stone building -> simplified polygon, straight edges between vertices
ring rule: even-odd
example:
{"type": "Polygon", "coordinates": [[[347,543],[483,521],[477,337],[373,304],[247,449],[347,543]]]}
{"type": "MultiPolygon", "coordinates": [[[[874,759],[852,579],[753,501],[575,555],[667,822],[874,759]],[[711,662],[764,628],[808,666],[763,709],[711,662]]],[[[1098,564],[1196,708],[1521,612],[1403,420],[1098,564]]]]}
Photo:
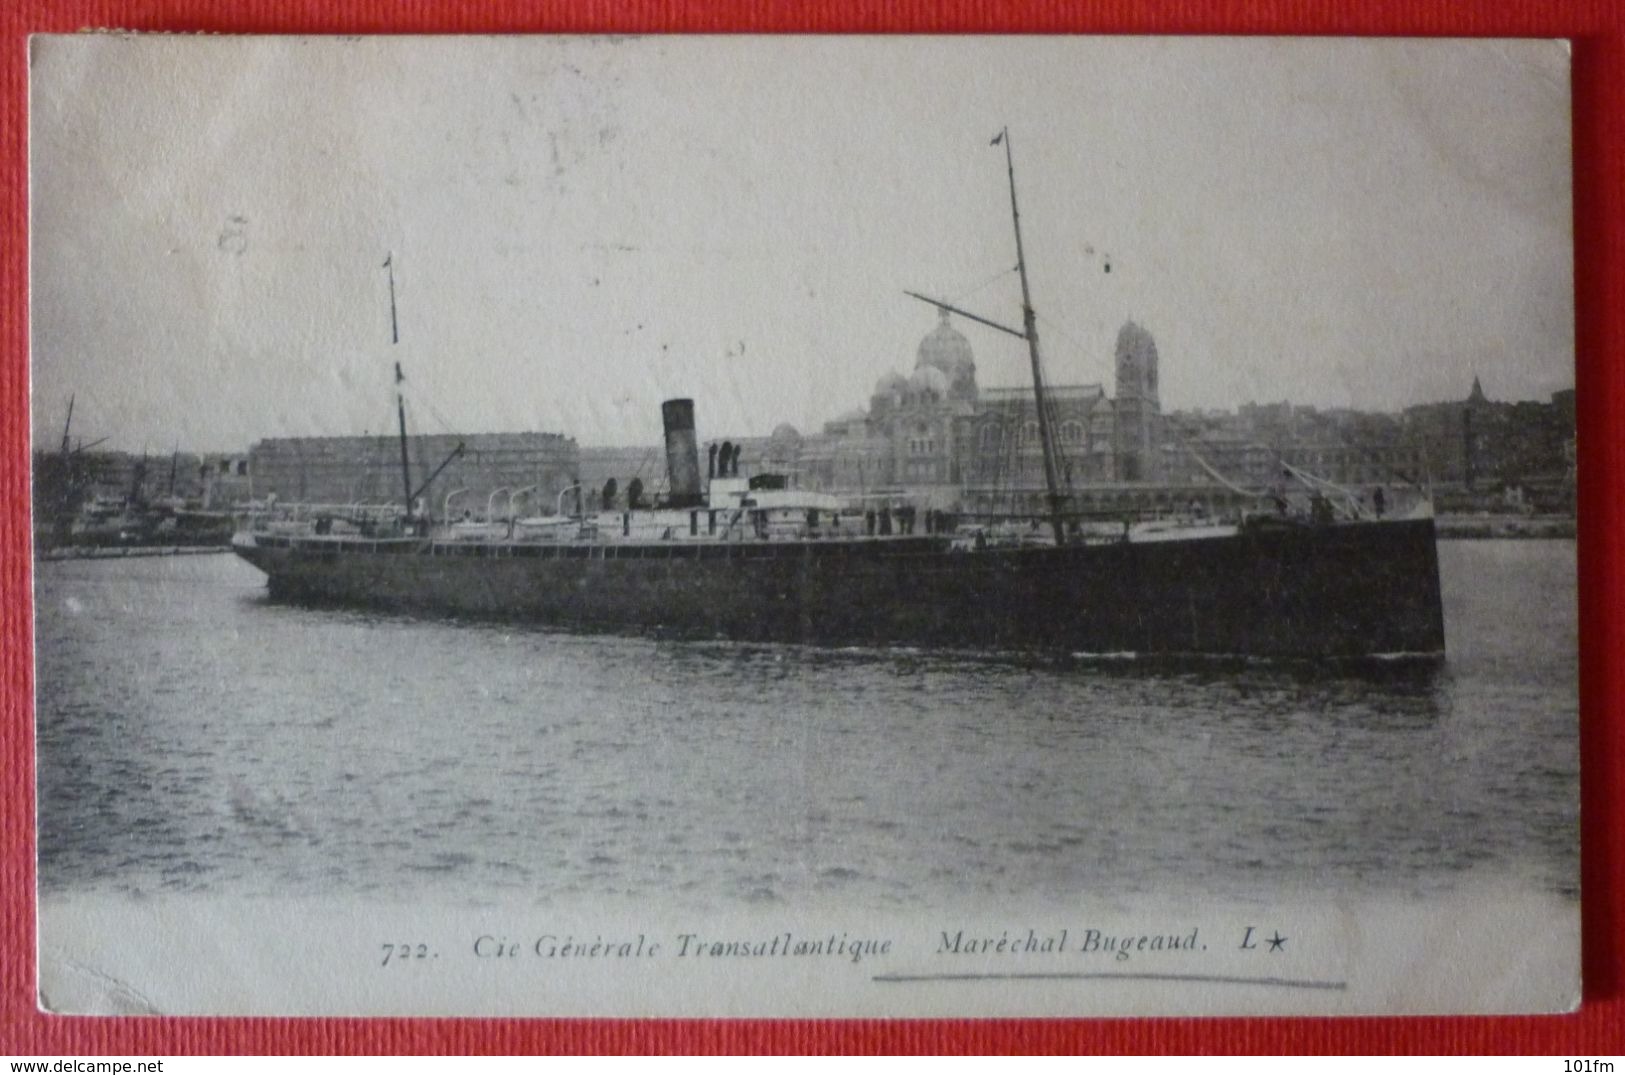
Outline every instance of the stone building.
{"type": "MultiPolygon", "coordinates": [[[[939,311],[939,323],[920,343],[910,375],[888,374],[875,385],[868,408],[826,424],[822,436],[801,441],[801,473],[810,486],[831,491],[904,496],[941,507],[990,512],[1027,511],[1044,502],[1046,487],[1037,403],[1031,385],[983,388],[977,384],[974,353],[969,340],[952,325],[947,311],[939,311]]],[[[1100,384],[1056,384],[1045,387],[1061,485],[1074,490],[1102,483],[1154,480],[1161,470],[1161,415],[1157,384],[1157,352],[1149,333],[1131,322],[1120,333],[1117,350],[1118,400],[1109,399],[1100,384]]]]}
{"type": "MultiPolygon", "coordinates": [[[[967,460],[964,507],[978,511],[1036,510],[1047,491],[1036,399],[1031,387],[985,389],[976,415],[962,427],[967,460]]],[[[1046,386],[1058,459],[1058,478],[1064,490],[1115,480],[1118,435],[1115,409],[1099,384],[1046,386]]]]}
{"type": "Polygon", "coordinates": [[[1286,403],[1244,405],[1235,412],[1175,412],[1165,419],[1166,438],[1162,447],[1164,479],[1173,484],[1196,486],[1230,483],[1255,490],[1302,484],[1286,469],[1287,465],[1353,491],[1382,486],[1423,486],[1427,477],[1422,450],[1408,439],[1399,415],[1324,409],[1286,403]]]}
{"type": "MultiPolygon", "coordinates": [[[[420,509],[436,516],[529,514],[552,511],[557,494],[572,483],[578,469],[579,451],[573,439],[546,433],[417,436],[407,440],[412,484],[416,492],[444,462],[445,466],[420,494],[420,509]],[[465,446],[461,455],[446,462],[460,441],[465,446]]],[[[405,498],[399,439],[386,436],[270,438],[254,443],[247,458],[253,496],[262,501],[274,496],[281,502],[333,505],[401,505],[405,498]]]]}
{"type": "Polygon", "coordinates": [[[964,421],[977,414],[979,396],[973,352],[968,340],[949,324],[947,311],[943,311],[938,325],[918,346],[914,371],[906,378],[894,372],[880,379],[871,395],[867,426],[871,447],[881,450],[872,467],[871,485],[878,488],[898,485],[920,490],[961,484],[968,460],[959,433],[964,421]]]}
{"type": "Polygon", "coordinates": [[[1476,509],[1511,490],[1530,491],[1539,507],[1572,511],[1574,494],[1573,448],[1576,434],[1574,389],[1554,392],[1548,401],[1503,402],[1490,399],[1476,376],[1466,399],[1408,407],[1401,418],[1406,441],[1415,447],[1433,481],[1443,488],[1442,505],[1458,510],[1476,509]]]}
{"type": "MultiPolygon", "coordinates": [[[[994,513],[1038,511],[1047,501],[1035,396],[1030,386],[981,388],[972,345],[942,310],[937,324],[920,342],[910,374],[889,373],[876,382],[866,408],[855,409],[825,423],[818,433],[807,434],[782,423],[767,437],[711,433],[701,428],[701,470],[711,471],[711,449],[736,451],[740,476],[777,472],[801,489],[954,510],[994,513]]],[[[1132,323],[1125,326],[1118,343],[1119,393],[1128,395],[1128,406],[1116,405],[1100,384],[1058,384],[1046,388],[1062,485],[1076,491],[1122,483],[1121,453],[1130,453],[1139,485],[1153,481],[1162,471],[1160,444],[1162,417],[1157,389],[1157,352],[1149,333],[1132,323]]],[[[647,503],[658,499],[665,487],[663,456],[657,447],[583,448],[579,472],[584,486],[601,500],[623,509],[633,480],[647,503]]],[[[1118,510],[1097,492],[1086,501],[1102,510],[1118,510]]]]}
{"type": "MultiPolygon", "coordinates": [[[[910,374],[888,373],[876,383],[867,405],[825,423],[820,433],[804,434],[784,423],[768,437],[704,436],[702,449],[725,442],[740,451],[740,473],[781,472],[800,488],[860,497],[901,500],[946,509],[997,513],[1041,510],[1046,494],[1037,408],[1031,385],[984,388],[978,385],[973,347],[942,310],[937,325],[920,341],[910,374]]],[[[1126,406],[1110,399],[1101,384],[1059,384],[1046,387],[1058,455],[1058,479],[1073,491],[1123,482],[1125,452],[1139,484],[1155,480],[1163,466],[1160,444],[1162,417],[1157,389],[1157,353],[1149,333],[1133,323],[1125,325],[1118,344],[1119,395],[1129,398],[1126,406]]],[[[601,480],[599,454],[620,453],[622,471],[651,449],[587,449],[582,464],[601,480]]]]}

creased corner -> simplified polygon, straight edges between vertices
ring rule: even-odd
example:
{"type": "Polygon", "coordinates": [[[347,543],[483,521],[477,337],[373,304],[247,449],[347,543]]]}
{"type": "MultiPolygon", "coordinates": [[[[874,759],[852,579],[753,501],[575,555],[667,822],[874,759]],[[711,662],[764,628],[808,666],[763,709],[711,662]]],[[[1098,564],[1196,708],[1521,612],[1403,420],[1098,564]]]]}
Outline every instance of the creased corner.
{"type": "Polygon", "coordinates": [[[37,1002],[40,1010],[54,1014],[141,1015],[156,1016],[165,1014],[144,992],[117,976],[61,955],[51,956],[42,952],[41,979],[37,992],[37,1002]]]}

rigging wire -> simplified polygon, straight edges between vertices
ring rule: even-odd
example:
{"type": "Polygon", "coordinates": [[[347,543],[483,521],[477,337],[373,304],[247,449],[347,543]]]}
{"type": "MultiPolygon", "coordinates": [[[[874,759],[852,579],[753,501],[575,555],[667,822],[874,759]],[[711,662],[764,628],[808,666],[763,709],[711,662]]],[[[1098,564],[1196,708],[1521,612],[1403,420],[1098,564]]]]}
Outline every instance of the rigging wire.
{"type": "Polygon", "coordinates": [[[1060,438],[1059,415],[1054,391],[1055,385],[1051,380],[1040,355],[1040,372],[1046,386],[1046,393],[1043,403],[1045,410],[1045,420],[1050,442],[1049,448],[1054,462],[1058,482],[1062,488],[1057,490],[1057,495],[1065,495],[1070,493],[1071,484],[1068,461],[1060,438]]]}
{"type": "MultiPolygon", "coordinates": [[[[1366,510],[1359,495],[1344,487],[1303,470],[1282,458],[1279,463],[1285,473],[1296,478],[1317,495],[1330,491],[1339,495],[1350,518],[1358,519],[1366,516],[1366,510]]],[[[1227,489],[1239,495],[1255,499],[1262,499],[1266,497],[1284,497],[1284,493],[1250,490],[1239,485],[1229,479],[1208,462],[1188,439],[1175,430],[1174,434],[1183,448],[1202,470],[1227,489]]]]}
{"type": "Polygon", "coordinates": [[[1229,490],[1239,495],[1256,499],[1261,498],[1264,494],[1258,491],[1245,489],[1231,481],[1209,463],[1206,459],[1187,444],[1186,449],[1197,464],[1216,481],[1229,490]]]}
{"type": "Polygon", "coordinates": [[[1168,429],[1179,442],[1182,447],[1202,469],[1227,489],[1242,496],[1259,499],[1269,495],[1267,491],[1246,489],[1232,481],[1213,466],[1207,460],[1196,448],[1192,441],[1177,428],[1170,423],[1168,429]]]}
{"type": "Polygon", "coordinates": [[[1000,440],[1001,454],[995,489],[1007,514],[1015,514],[1015,490],[1020,483],[1021,453],[1020,447],[1024,428],[1024,418],[1019,407],[1013,420],[1007,423],[1004,415],[1000,416],[1000,440]]]}
{"type": "Polygon", "coordinates": [[[1064,325],[1047,316],[1039,315],[1035,312],[1035,318],[1041,322],[1046,329],[1052,329],[1074,347],[1079,354],[1083,356],[1086,362],[1089,351],[1088,347],[1068,331],[1064,325]]]}
{"type": "Polygon", "coordinates": [[[1341,486],[1295,467],[1283,459],[1281,463],[1284,470],[1306,484],[1318,494],[1328,490],[1343,496],[1346,509],[1352,519],[1362,518],[1365,514],[1365,509],[1359,495],[1341,486]]]}
{"type": "Polygon", "coordinates": [[[951,295],[945,300],[955,305],[959,304],[965,299],[980,292],[1004,277],[1014,274],[1018,271],[1018,265],[1000,270],[977,284],[967,289],[951,295]]]}
{"type": "MultiPolygon", "coordinates": [[[[415,395],[408,401],[415,406],[421,406],[439,427],[439,433],[453,436],[460,435],[453,425],[434,405],[431,399],[425,394],[421,399],[415,395]]],[[[403,373],[401,383],[406,385],[410,383],[403,373]]],[[[420,431],[419,435],[426,435],[420,431]]]]}

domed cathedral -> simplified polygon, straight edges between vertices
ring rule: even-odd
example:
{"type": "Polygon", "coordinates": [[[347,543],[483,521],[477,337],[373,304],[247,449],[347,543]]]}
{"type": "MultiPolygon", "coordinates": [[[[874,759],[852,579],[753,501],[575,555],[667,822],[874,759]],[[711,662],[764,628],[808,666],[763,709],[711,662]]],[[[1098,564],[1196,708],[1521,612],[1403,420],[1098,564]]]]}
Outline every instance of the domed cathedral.
{"type": "Polygon", "coordinates": [[[1158,355],[1155,342],[1150,333],[1130,320],[1120,330],[1116,345],[1115,437],[1116,479],[1125,482],[1155,482],[1163,479],[1161,443],[1162,421],[1158,384],[1158,355]]]}
{"type": "Polygon", "coordinates": [[[886,443],[885,457],[875,461],[873,484],[918,487],[959,484],[963,469],[955,434],[957,421],[975,414],[978,399],[974,355],[968,339],[950,324],[948,312],[941,311],[938,326],[919,343],[913,373],[906,378],[894,373],[880,379],[871,397],[869,429],[886,443]]]}
{"type": "Polygon", "coordinates": [[[969,340],[950,324],[948,310],[939,310],[939,324],[921,342],[918,348],[915,369],[917,375],[928,368],[940,371],[946,380],[946,392],[949,399],[974,403],[977,398],[976,370],[973,351],[969,340]]]}
{"type": "MultiPolygon", "coordinates": [[[[1045,479],[1036,402],[1031,384],[979,388],[971,342],[950,323],[948,312],[940,310],[938,324],[920,342],[911,374],[888,373],[876,383],[867,409],[826,424],[821,437],[803,439],[802,466],[814,488],[924,498],[944,507],[976,511],[1044,510],[1045,479]]],[[[1118,399],[1114,404],[1101,384],[1051,384],[1047,391],[1063,485],[1080,493],[1125,481],[1151,482],[1162,475],[1156,347],[1149,333],[1130,322],[1119,336],[1116,355],[1118,399]]]]}

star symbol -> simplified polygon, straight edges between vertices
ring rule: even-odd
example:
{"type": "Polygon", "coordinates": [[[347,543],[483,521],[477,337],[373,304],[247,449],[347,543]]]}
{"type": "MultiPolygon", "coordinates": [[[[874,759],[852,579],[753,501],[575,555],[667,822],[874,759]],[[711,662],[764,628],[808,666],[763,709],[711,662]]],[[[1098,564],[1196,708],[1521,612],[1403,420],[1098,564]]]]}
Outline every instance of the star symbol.
{"type": "Polygon", "coordinates": [[[1272,936],[1266,939],[1270,946],[1270,951],[1275,951],[1282,950],[1285,942],[1288,938],[1281,936],[1277,929],[1272,936]]]}

